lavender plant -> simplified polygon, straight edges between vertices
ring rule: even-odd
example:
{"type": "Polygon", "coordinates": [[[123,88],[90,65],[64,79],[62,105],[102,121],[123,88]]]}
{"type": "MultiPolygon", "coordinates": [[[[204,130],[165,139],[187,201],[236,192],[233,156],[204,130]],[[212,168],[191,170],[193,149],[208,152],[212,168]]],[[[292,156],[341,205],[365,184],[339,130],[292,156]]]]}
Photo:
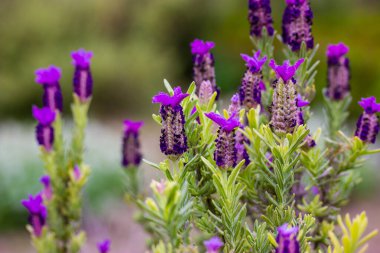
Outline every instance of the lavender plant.
{"type": "Polygon", "coordinates": [[[346,134],[341,131],[348,114],[347,107],[350,103],[348,47],[341,43],[329,46],[327,50],[328,72],[327,87],[323,93],[325,100],[327,124],[312,133],[307,126],[310,115],[310,106],[315,94],[314,80],[319,61],[313,60],[319,45],[314,45],[312,30],[313,13],[307,0],[287,0],[283,17],[282,36],[278,38],[283,42],[284,54],[287,60],[278,65],[273,57],[275,31],[272,22],[270,2],[265,0],[248,0],[249,11],[250,33],[254,48],[252,56],[241,54],[247,68],[237,94],[232,95],[230,107],[223,109],[215,101],[220,92],[215,83],[214,58],[210,51],[216,44],[196,39],[191,45],[194,67],[194,81],[184,94],[179,86],[174,88],[165,80],[166,93],[161,92],[154,96],[152,102],[160,104],[159,115],[154,114],[153,118],[161,127],[160,148],[167,158],[158,163],[142,160],[162,173],[161,182],[153,181],[151,185],[153,197],[145,197],[146,193],[134,196],[140,211],[138,220],[152,237],[148,244],[152,252],[274,252],[279,253],[318,252],[365,252],[367,241],[377,234],[377,230],[365,234],[367,219],[364,213],[352,219],[347,215],[344,223],[339,215],[341,207],[347,204],[353,187],[359,182],[360,167],[368,155],[379,153],[380,149],[370,149],[370,144],[375,142],[379,129],[378,114],[380,106],[373,97],[363,99],[358,103],[364,110],[359,118],[356,133],[346,134]]]}

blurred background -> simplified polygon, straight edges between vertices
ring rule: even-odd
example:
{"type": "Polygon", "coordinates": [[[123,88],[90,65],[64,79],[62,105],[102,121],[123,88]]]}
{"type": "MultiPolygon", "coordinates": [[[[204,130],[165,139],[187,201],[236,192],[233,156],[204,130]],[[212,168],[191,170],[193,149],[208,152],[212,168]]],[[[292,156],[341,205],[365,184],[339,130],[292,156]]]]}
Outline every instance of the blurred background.
{"type": "MultiPolygon", "coordinates": [[[[84,228],[89,231],[89,240],[84,252],[93,252],[96,241],[109,237],[114,241],[113,252],[144,252],[144,236],[142,230],[132,222],[134,209],[123,204],[123,173],[119,165],[122,124],[123,118],[142,119],[147,122],[143,130],[142,147],[147,159],[157,161],[161,159],[158,143],[159,130],[149,116],[158,110],[157,106],[151,104],[151,97],[163,88],[163,78],[168,79],[172,84],[187,87],[191,81],[192,65],[189,44],[194,38],[216,41],[215,50],[217,83],[222,89],[222,98],[226,102],[239,85],[244,69],[239,53],[250,53],[252,46],[248,36],[249,26],[247,20],[247,0],[48,0],[17,1],[11,0],[0,0],[0,7],[0,230],[0,253],[33,252],[25,227],[27,216],[19,201],[29,193],[36,193],[41,187],[38,180],[43,171],[34,139],[34,124],[31,114],[31,104],[41,104],[42,88],[34,82],[34,70],[52,64],[62,67],[63,75],[61,84],[64,92],[64,113],[67,118],[67,139],[70,139],[70,109],[73,68],[71,64],[70,52],[81,47],[94,52],[92,68],[95,83],[93,101],[90,114],[91,119],[87,139],[86,162],[92,166],[93,172],[84,193],[84,228]]],[[[373,95],[380,99],[380,25],[380,2],[376,0],[310,0],[315,15],[313,33],[320,48],[317,57],[321,62],[316,82],[318,95],[326,84],[325,50],[328,43],[344,42],[350,46],[349,56],[352,69],[352,94],[351,117],[352,125],[361,111],[356,102],[360,97],[373,95]]],[[[367,210],[372,228],[380,227],[380,194],[378,166],[379,157],[372,157],[362,172],[364,182],[356,188],[352,202],[346,211],[355,214],[362,210],[367,210]]],[[[281,33],[281,16],[285,5],[284,0],[272,0],[273,14],[276,29],[281,33]]],[[[312,130],[319,126],[323,118],[320,110],[315,109],[312,130]]],[[[155,175],[150,168],[143,165],[141,169],[146,176],[146,185],[155,175]]],[[[321,100],[320,94],[313,103],[311,108],[318,108],[321,100]]],[[[369,252],[378,252],[378,246],[374,240],[369,252]]],[[[281,59],[281,53],[279,49],[276,53],[281,59]]]]}

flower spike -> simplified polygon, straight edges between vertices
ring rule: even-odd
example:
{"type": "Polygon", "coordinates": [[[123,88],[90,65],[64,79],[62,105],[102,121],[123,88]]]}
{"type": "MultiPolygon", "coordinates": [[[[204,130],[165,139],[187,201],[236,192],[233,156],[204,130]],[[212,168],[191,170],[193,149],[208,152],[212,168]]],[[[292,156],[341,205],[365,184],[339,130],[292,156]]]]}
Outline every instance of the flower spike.
{"type": "Polygon", "coordinates": [[[376,97],[371,97],[367,98],[363,98],[358,104],[365,110],[360,116],[357,122],[357,128],[355,134],[355,136],[359,137],[362,141],[369,143],[375,143],[380,128],[379,119],[376,113],[380,112],[380,104],[376,102],[376,97]]]}
{"type": "Polygon", "coordinates": [[[265,27],[269,36],[273,36],[274,33],[272,16],[271,15],[272,10],[271,9],[270,0],[248,0],[248,4],[249,8],[248,18],[250,25],[250,34],[251,36],[262,37],[262,31],[265,27]]]}
{"type": "Polygon", "coordinates": [[[298,227],[289,227],[287,223],[286,223],[277,228],[278,234],[276,240],[276,241],[278,245],[275,252],[278,253],[300,253],[300,248],[299,243],[297,239],[298,229],[298,227]]]}
{"type": "Polygon", "coordinates": [[[43,106],[48,107],[53,111],[57,110],[61,112],[63,108],[63,100],[61,88],[59,82],[61,75],[61,69],[52,65],[47,68],[40,68],[35,71],[36,78],[35,79],[36,83],[41,84],[44,90],[43,97],[43,106]]]}
{"type": "Polygon", "coordinates": [[[137,166],[141,163],[142,157],[140,150],[139,133],[139,129],[143,126],[144,122],[142,121],[137,121],[137,122],[129,120],[125,120],[124,123],[124,132],[122,150],[122,165],[126,168],[130,166],[130,165],[137,166]]]}
{"type": "Polygon", "coordinates": [[[54,121],[56,117],[56,113],[49,108],[48,107],[38,108],[37,106],[33,106],[32,111],[34,117],[38,122],[37,126],[36,127],[36,138],[39,145],[44,147],[46,151],[51,151],[52,147],[53,147],[54,137],[54,130],[52,126],[52,124],[54,121]]]}
{"type": "Polygon", "coordinates": [[[81,102],[84,103],[88,101],[92,95],[93,89],[93,82],[92,75],[90,67],[91,59],[93,57],[93,53],[91,51],[87,51],[83,49],[78,50],[73,52],[72,51],[71,56],[73,60],[72,63],[75,67],[73,82],[74,92],[81,102]]]}
{"type": "Polygon", "coordinates": [[[25,199],[21,201],[22,205],[28,210],[29,214],[29,222],[33,229],[34,234],[38,237],[41,236],[42,230],[46,222],[47,212],[47,210],[43,203],[43,199],[40,193],[35,196],[31,195],[29,195],[28,199],[25,199]]]}

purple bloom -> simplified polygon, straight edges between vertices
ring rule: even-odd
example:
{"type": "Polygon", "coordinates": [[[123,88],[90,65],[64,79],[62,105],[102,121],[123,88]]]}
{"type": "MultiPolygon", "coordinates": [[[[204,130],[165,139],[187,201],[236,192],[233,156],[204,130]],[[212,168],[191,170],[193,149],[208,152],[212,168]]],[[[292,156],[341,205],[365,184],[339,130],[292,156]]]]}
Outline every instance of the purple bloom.
{"type": "Polygon", "coordinates": [[[98,243],[97,246],[99,253],[108,253],[110,249],[111,241],[109,240],[105,240],[103,241],[98,243]]]}
{"type": "Polygon", "coordinates": [[[78,165],[75,165],[73,169],[73,172],[75,180],[76,180],[78,181],[81,177],[81,171],[78,165]]]}
{"type": "Polygon", "coordinates": [[[355,136],[359,137],[362,141],[369,143],[375,143],[376,139],[378,133],[380,128],[378,116],[375,113],[380,112],[380,104],[376,103],[376,97],[370,97],[368,98],[363,98],[358,104],[365,110],[360,116],[357,122],[357,128],[355,134],[355,136]]]}
{"type": "Polygon", "coordinates": [[[262,90],[265,90],[265,86],[263,82],[263,78],[261,70],[266,61],[267,57],[260,58],[260,51],[257,51],[253,57],[248,56],[243,54],[241,55],[243,59],[246,63],[247,69],[242,80],[241,85],[239,89],[240,102],[242,106],[243,106],[247,109],[255,108],[261,104],[261,94],[262,90]]]}
{"type": "MultiPolygon", "coordinates": [[[[248,138],[242,133],[240,131],[236,131],[235,139],[236,157],[236,163],[238,163],[242,161],[243,160],[245,160],[245,165],[247,166],[250,162],[249,156],[247,151],[245,147],[245,144],[249,144],[250,143],[248,138]]],[[[242,126],[241,129],[243,129],[242,126]]]]}
{"type": "Polygon", "coordinates": [[[313,21],[313,13],[307,0],[286,0],[287,5],[283,14],[282,25],[283,32],[282,34],[283,42],[291,47],[292,51],[296,51],[300,50],[302,42],[306,42],[307,49],[312,49],[314,46],[314,41],[311,29],[313,21]]]}
{"type": "Polygon", "coordinates": [[[143,121],[139,121],[135,122],[130,120],[125,120],[124,123],[124,127],[125,127],[124,131],[122,151],[123,156],[122,161],[122,165],[125,167],[131,166],[129,165],[137,166],[140,164],[142,157],[140,150],[139,133],[139,129],[143,126],[144,122],[143,121]]]}
{"type": "Polygon", "coordinates": [[[161,92],[152,98],[152,103],[161,103],[160,112],[162,120],[162,124],[160,140],[160,148],[162,152],[166,155],[175,156],[181,155],[182,153],[186,152],[188,148],[187,143],[187,139],[184,126],[185,120],[182,106],[180,105],[181,101],[189,95],[182,93],[180,86],[174,89],[174,96],[161,92]]]}
{"type": "Polygon", "coordinates": [[[43,106],[48,107],[53,111],[57,110],[61,112],[63,108],[63,99],[61,89],[59,82],[61,75],[61,69],[53,65],[46,68],[37,69],[35,72],[36,77],[35,80],[37,83],[42,85],[44,90],[43,97],[43,106]]]}
{"type": "Polygon", "coordinates": [[[333,100],[341,100],[349,94],[350,88],[350,66],[349,59],[345,55],[348,53],[349,49],[344,43],[339,43],[335,45],[329,45],[326,52],[328,64],[328,83],[326,91],[326,96],[333,100]]]}
{"type": "Polygon", "coordinates": [[[48,107],[38,108],[37,106],[33,106],[32,111],[34,117],[38,122],[37,126],[36,127],[36,138],[39,145],[44,147],[46,151],[51,151],[52,147],[53,147],[54,137],[54,130],[52,126],[53,121],[54,122],[56,115],[56,113],[49,108],[48,107]]]}
{"type": "Polygon", "coordinates": [[[302,107],[309,106],[310,104],[310,102],[306,100],[303,100],[301,95],[299,93],[297,96],[297,107],[301,108],[302,107]]]}
{"type": "Polygon", "coordinates": [[[216,85],[215,74],[214,61],[214,57],[210,50],[215,46],[214,42],[208,41],[203,41],[196,38],[191,44],[191,52],[193,55],[193,78],[195,82],[196,86],[196,93],[199,97],[200,87],[203,81],[210,81],[212,88],[213,92],[212,93],[216,91],[218,94],[217,99],[219,95],[219,89],[216,85]]]}
{"type": "Polygon", "coordinates": [[[219,249],[223,247],[224,244],[220,238],[216,236],[215,236],[210,239],[205,241],[204,242],[204,247],[205,245],[207,252],[205,253],[215,253],[219,252],[219,249]]]}
{"type": "Polygon", "coordinates": [[[229,119],[224,118],[218,114],[211,112],[204,114],[209,118],[219,125],[218,134],[217,138],[215,142],[216,144],[216,148],[214,152],[214,159],[219,167],[224,168],[228,168],[232,167],[236,165],[237,157],[237,152],[235,144],[235,129],[240,126],[240,122],[236,119],[235,115],[231,115],[229,119]]]}
{"type": "Polygon", "coordinates": [[[52,196],[52,190],[50,177],[47,175],[45,175],[40,178],[40,182],[43,184],[44,188],[42,192],[43,197],[48,200],[50,200],[52,196]]]}
{"type": "Polygon", "coordinates": [[[73,81],[74,92],[83,103],[87,101],[92,96],[93,84],[92,73],[91,75],[90,65],[93,54],[91,51],[85,51],[84,49],[80,49],[73,52],[72,51],[71,56],[73,60],[72,64],[75,66],[75,69],[73,81]]]}
{"type": "Polygon", "coordinates": [[[207,80],[206,81],[202,81],[202,82],[200,85],[199,92],[198,97],[199,95],[199,101],[201,105],[207,105],[211,98],[214,92],[212,86],[211,82],[207,80]]]}
{"type": "Polygon", "coordinates": [[[296,72],[299,67],[304,61],[304,59],[299,59],[294,65],[290,65],[290,64],[289,60],[284,61],[283,64],[284,65],[277,65],[273,59],[272,59],[269,64],[269,65],[275,72],[277,76],[277,78],[280,78],[286,83],[293,78],[296,72]]]}
{"type": "Polygon", "coordinates": [[[22,205],[28,210],[29,214],[29,222],[33,229],[35,236],[40,236],[44,225],[45,225],[46,221],[47,212],[46,208],[43,204],[43,199],[40,193],[35,196],[31,195],[30,194],[28,199],[25,199],[21,201],[22,205]]]}
{"type": "Polygon", "coordinates": [[[240,102],[239,94],[234,94],[231,99],[231,104],[230,104],[228,109],[228,113],[230,116],[235,115],[236,119],[239,120],[239,113],[241,109],[240,102]]]}
{"type": "Polygon", "coordinates": [[[275,251],[277,253],[300,253],[300,248],[298,240],[297,242],[298,227],[288,227],[288,223],[286,223],[277,228],[278,234],[276,240],[276,241],[278,245],[275,251]]]}
{"type": "Polygon", "coordinates": [[[250,25],[250,35],[253,36],[261,37],[263,28],[266,28],[267,31],[269,36],[272,36],[274,33],[272,16],[271,15],[271,11],[270,0],[248,0],[249,9],[248,18],[250,25]]]}

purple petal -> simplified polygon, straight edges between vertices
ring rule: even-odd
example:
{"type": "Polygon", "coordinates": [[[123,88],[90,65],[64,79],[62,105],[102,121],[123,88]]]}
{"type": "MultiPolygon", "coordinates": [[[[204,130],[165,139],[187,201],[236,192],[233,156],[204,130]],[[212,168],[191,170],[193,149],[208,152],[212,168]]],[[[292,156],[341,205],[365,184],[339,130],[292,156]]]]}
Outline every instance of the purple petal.
{"type": "Polygon", "coordinates": [[[22,205],[32,214],[42,214],[42,216],[46,217],[46,208],[43,204],[43,199],[41,194],[37,194],[36,196],[30,195],[29,195],[28,199],[25,199],[21,201],[22,205]]]}
{"type": "Polygon", "coordinates": [[[186,93],[182,93],[181,89],[180,87],[176,87],[175,89],[174,87],[174,92],[173,96],[170,96],[169,94],[162,92],[160,92],[152,98],[152,103],[159,103],[165,106],[168,105],[175,106],[181,103],[182,100],[188,96],[190,95],[186,93]]]}
{"type": "Polygon", "coordinates": [[[79,67],[84,68],[88,68],[91,62],[91,58],[93,57],[93,52],[91,51],[87,51],[83,49],[78,49],[80,50],[74,51],[71,54],[72,60],[73,58],[72,64],[79,67]]]}
{"type": "Polygon", "coordinates": [[[33,116],[40,124],[45,125],[50,125],[55,119],[56,115],[57,114],[48,107],[38,108],[38,107],[34,105],[32,108],[32,112],[33,116]]]}
{"type": "Polygon", "coordinates": [[[35,77],[35,82],[41,84],[54,84],[58,82],[60,80],[61,76],[61,69],[53,65],[51,65],[50,67],[37,69],[35,72],[36,78],[35,77]]]}
{"type": "Polygon", "coordinates": [[[349,49],[350,48],[343,43],[341,42],[337,44],[330,44],[328,45],[326,54],[328,58],[339,58],[344,55],[348,53],[349,49]]]}
{"type": "Polygon", "coordinates": [[[217,252],[224,244],[220,238],[216,236],[215,236],[210,239],[205,241],[204,240],[204,245],[206,248],[207,252],[217,252]]]}
{"type": "Polygon", "coordinates": [[[231,115],[229,119],[226,119],[220,115],[216,113],[212,112],[208,113],[205,114],[205,115],[219,125],[224,130],[229,132],[240,126],[240,123],[238,119],[236,119],[235,115],[231,115]]]}
{"type": "Polygon", "coordinates": [[[215,44],[214,42],[208,41],[204,41],[199,39],[195,39],[190,45],[191,45],[191,52],[192,54],[196,54],[203,55],[209,53],[209,52],[213,47],[214,49],[215,44]]]}
{"type": "Polygon", "coordinates": [[[252,58],[250,56],[245,54],[241,54],[242,59],[246,62],[246,67],[250,69],[251,72],[256,72],[261,71],[262,66],[264,65],[267,59],[267,58],[265,55],[264,57],[260,59],[260,51],[257,51],[252,58]]]}
{"type": "Polygon", "coordinates": [[[309,105],[310,103],[309,101],[305,100],[303,100],[301,95],[299,93],[297,96],[297,107],[304,107],[309,105]]]}
{"type": "Polygon", "coordinates": [[[364,98],[362,98],[360,102],[357,103],[368,113],[371,114],[375,113],[380,112],[380,103],[376,103],[376,99],[373,95],[372,97],[364,98]]]}
{"type": "Polygon", "coordinates": [[[298,232],[298,228],[297,226],[295,227],[290,227],[289,228],[288,223],[286,223],[284,224],[277,229],[279,234],[281,234],[283,236],[290,236],[288,235],[294,234],[298,232]]]}
{"type": "Polygon", "coordinates": [[[100,253],[108,253],[110,248],[111,241],[109,240],[105,240],[103,241],[98,243],[97,245],[99,252],[100,253]]]}
{"type": "Polygon", "coordinates": [[[269,65],[275,72],[278,78],[282,78],[284,82],[286,82],[290,80],[295,74],[300,65],[304,62],[304,59],[299,59],[294,65],[290,65],[290,62],[287,60],[283,62],[283,65],[277,65],[273,59],[272,59],[269,64],[269,65]]]}
{"type": "Polygon", "coordinates": [[[140,128],[144,125],[144,122],[142,121],[134,121],[127,119],[125,120],[124,121],[124,131],[127,132],[131,132],[138,133],[140,128]]]}

